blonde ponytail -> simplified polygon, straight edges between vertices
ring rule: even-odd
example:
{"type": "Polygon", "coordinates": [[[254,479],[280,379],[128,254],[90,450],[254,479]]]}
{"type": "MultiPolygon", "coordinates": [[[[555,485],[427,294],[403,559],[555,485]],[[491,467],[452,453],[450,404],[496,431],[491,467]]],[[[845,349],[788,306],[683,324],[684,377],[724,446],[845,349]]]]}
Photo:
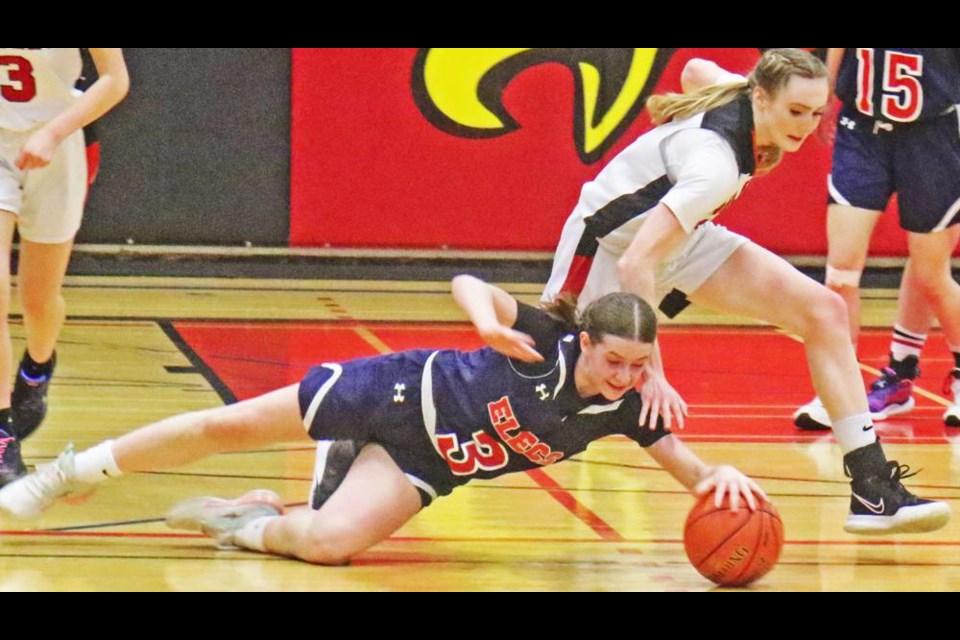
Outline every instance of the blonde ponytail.
{"type": "Polygon", "coordinates": [[[770,49],[762,55],[747,81],[711,85],[686,94],[652,95],[647,102],[647,107],[654,123],[659,124],[685,118],[729,103],[757,87],[763,89],[771,98],[775,98],[793,76],[814,79],[827,77],[827,69],[823,62],[807,51],[800,49],[770,49]]]}

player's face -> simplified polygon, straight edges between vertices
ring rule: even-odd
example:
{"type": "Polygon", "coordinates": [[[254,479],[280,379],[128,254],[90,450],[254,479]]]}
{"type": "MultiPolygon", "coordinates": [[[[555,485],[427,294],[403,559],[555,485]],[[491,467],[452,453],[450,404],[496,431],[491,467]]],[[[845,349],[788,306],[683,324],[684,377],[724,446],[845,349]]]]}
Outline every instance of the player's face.
{"type": "Polygon", "coordinates": [[[757,142],[758,146],[775,146],[786,152],[797,151],[808,136],[816,130],[827,104],[829,95],[827,80],[823,78],[813,79],[793,76],[773,98],[761,88],[755,89],[754,96],[754,107],[757,142]]]}
{"type": "Polygon", "coordinates": [[[610,335],[605,336],[598,343],[593,343],[585,332],[581,332],[580,339],[582,353],[578,366],[578,391],[586,397],[599,394],[608,400],[618,400],[628,391],[636,386],[640,379],[645,365],[651,355],[653,347],[652,343],[646,343],[610,335]]]}

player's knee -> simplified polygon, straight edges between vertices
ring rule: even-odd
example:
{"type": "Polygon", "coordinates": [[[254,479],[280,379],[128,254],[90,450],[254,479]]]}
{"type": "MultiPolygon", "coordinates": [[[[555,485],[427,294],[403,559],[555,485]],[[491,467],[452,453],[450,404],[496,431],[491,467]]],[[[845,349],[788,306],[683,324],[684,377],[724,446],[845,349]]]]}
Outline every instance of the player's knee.
{"type": "Polygon", "coordinates": [[[53,297],[33,295],[22,293],[20,299],[22,311],[27,318],[48,318],[63,314],[65,311],[65,302],[59,294],[53,297]]]}
{"type": "Polygon", "coordinates": [[[804,319],[804,336],[817,335],[823,336],[838,332],[845,335],[849,334],[848,323],[848,308],[843,298],[834,291],[824,288],[818,293],[816,298],[806,305],[804,319]]]}
{"type": "Polygon", "coordinates": [[[939,269],[931,273],[927,273],[917,269],[913,271],[912,282],[922,296],[928,300],[937,300],[947,295],[954,282],[947,269],[939,269]]]}
{"type": "Polygon", "coordinates": [[[339,526],[333,522],[324,522],[320,520],[316,525],[311,527],[303,539],[297,554],[300,558],[313,564],[328,565],[334,566],[346,564],[350,558],[361,550],[357,548],[355,539],[349,527],[339,526]]]}

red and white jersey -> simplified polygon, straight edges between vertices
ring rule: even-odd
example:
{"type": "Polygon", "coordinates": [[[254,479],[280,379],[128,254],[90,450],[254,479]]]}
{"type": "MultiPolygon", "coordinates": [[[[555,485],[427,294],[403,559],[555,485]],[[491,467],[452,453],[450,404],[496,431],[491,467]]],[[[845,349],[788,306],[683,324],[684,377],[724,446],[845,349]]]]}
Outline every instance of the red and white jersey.
{"type": "Polygon", "coordinates": [[[687,253],[699,239],[695,231],[705,222],[712,220],[725,205],[738,197],[755,172],[753,109],[749,93],[744,93],[731,102],[703,113],[661,125],[645,133],[622,151],[591,181],[584,185],[577,206],[568,218],[555,254],[553,271],[544,293],[544,300],[552,300],[563,291],[581,296],[594,264],[594,259],[600,248],[615,258],[622,256],[642,226],[650,210],[662,201],[672,212],[689,237],[665,261],[672,261],[687,253]]]}
{"type": "Polygon", "coordinates": [[[81,73],[82,64],[80,48],[0,48],[0,130],[17,131],[28,131],[52,119],[69,107],[80,94],[74,87],[81,73]]]}

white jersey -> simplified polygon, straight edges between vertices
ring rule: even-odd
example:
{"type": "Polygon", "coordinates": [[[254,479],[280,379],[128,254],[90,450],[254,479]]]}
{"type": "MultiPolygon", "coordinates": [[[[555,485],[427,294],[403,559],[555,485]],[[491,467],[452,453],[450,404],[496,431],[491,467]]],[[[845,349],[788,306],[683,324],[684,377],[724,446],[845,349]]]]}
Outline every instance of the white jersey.
{"type": "Polygon", "coordinates": [[[80,94],[74,87],[81,73],[82,62],[79,48],[0,48],[0,130],[15,131],[28,131],[54,118],[70,106],[80,94]]]}
{"type": "MultiPolygon", "coordinates": [[[[666,205],[673,213],[689,237],[665,262],[678,262],[681,256],[688,256],[695,245],[702,245],[703,223],[712,220],[723,207],[738,196],[755,171],[755,157],[753,145],[753,115],[749,95],[745,94],[732,102],[689,118],[661,125],[644,134],[615,157],[594,179],[583,187],[578,204],[566,222],[555,256],[553,272],[544,293],[544,299],[552,299],[564,291],[580,296],[581,303],[588,302],[584,289],[590,279],[589,291],[596,294],[617,286],[612,264],[622,255],[641,228],[649,211],[659,203],[666,205]],[[594,259],[602,254],[603,265],[597,265],[594,259]]],[[[741,241],[726,231],[724,245],[734,250],[741,241]]],[[[705,264],[711,270],[730,254],[716,255],[705,264]]],[[[703,279],[685,277],[686,281],[698,285],[703,279]]]]}

